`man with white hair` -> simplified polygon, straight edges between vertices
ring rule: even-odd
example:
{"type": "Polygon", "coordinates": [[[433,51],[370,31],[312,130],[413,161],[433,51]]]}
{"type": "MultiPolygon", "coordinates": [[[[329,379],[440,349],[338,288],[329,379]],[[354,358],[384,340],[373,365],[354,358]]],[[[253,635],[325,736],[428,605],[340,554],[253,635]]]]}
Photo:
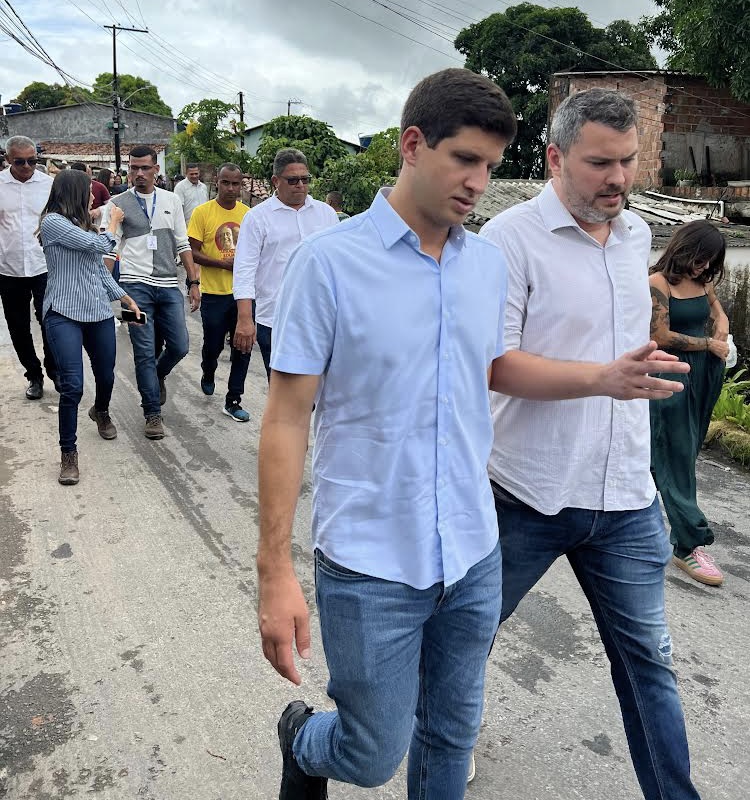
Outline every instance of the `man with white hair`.
{"type": "Polygon", "coordinates": [[[48,346],[42,322],[42,305],[47,283],[47,267],[45,257],[35,233],[39,226],[40,214],[47,201],[53,179],[37,169],[37,151],[35,143],[26,136],[13,136],[6,141],[6,159],[10,168],[0,172],[0,297],[12,344],[25,372],[28,383],[26,399],[37,400],[43,396],[43,376],[42,365],[37,355],[32,337],[30,307],[33,300],[35,314],[41,328],[44,354],[44,368],[49,378],[54,382],[56,372],[53,358],[48,346]]]}

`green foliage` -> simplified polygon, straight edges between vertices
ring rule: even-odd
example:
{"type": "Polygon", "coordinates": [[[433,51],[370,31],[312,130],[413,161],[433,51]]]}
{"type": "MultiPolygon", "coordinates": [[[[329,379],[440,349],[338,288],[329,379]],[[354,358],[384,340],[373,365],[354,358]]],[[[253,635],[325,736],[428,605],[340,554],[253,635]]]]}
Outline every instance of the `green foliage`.
{"type": "Polygon", "coordinates": [[[367,209],[371,204],[376,193],[382,186],[394,183],[400,163],[400,133],[398,128],[393,127],[374,135],[370,145],[364,152],[328,161],[314,188],[315,195],[322,199],[329,191],[340,191],[344,198],[344,210],[351,214],[357,214],[367,209]]]}
{"type": "MultiPolygon", "coordinates": [[[[156,87],[148,81],[140,77],[127,74],[118,74],[118,91],[121,107],[141,111],[172,117],[172,109],[163,102],[156,87]]],[[[106,103],[112,103],[112,92],[113,74],[106,72],[100,74],[94,79],[93,88],[93,96],[96,101],[106,103]]]]}
{"type": "Polygon", "coordinates": [[[712,420],[727,420],[750,432],[750,406],[745,399],[744,392],[750,391],[750,380],[739,380],[748,370],[742,369],[725,380],[721,393],[712,413],[712,420]]]}
{"type": "Polygon", "coordinates": [[[339,159],[345,156],[347,152],[343,144],[339,141],[331,127],[326,123],[304,115],[288,115],[274,118],[264,126],[262,138],[255,157],[252,161],[251,168],[255,176],[270,179],[272,172],[273,160],[278,150],[287,147],[293,147],[302,151],[307,158],[312,175],[320,175],[329,159],[339,159]]]}
{"type": "Polygon", "coordinates": [[[487,75],[505,90],[518,116],[519,130],[516,140],[506,151],[498,176],[519,178],[540,177],[544,174],[548,94],[547,89],[550,77],[555,72],[611,69],[613,64],[626,69],[651,69],[658,67],[649,50],[649,39],[643,27],[618,19],[603,29],[594,27],[585,14],[576,8],[546,8],[529,3],[523,3],[491,16],[462,30],[455,41],[455,48],[466,57],[465,67],[487,75]]]}
{"type": "Polygon", "coordinates": [[[24,88],[12,102],[20,103],[26,111],[30,111],[75,104],[80,102],[84,99],[90,99],[90,93],[84,89],[76,89],[75,93],[69,86],[58,84],[47,84],[36,80],[24,88]]]}
{"type": "Polygon", "coordinates": [[[750,7],[747,0],[654,0],[660,13],[642,20],[647,35],[670,54],[667,61],[668,67],[702,75],[714,86],[728,86],[735,98],[750,103],[750,7]]]}
{"type": "Polygon", "coordinates": [[[214,99],[206,99],[186,105],[179,113],[178,121],[185,125],[185,130],[174,135],[170,142],[170,154],[168,168],[171,175],[179,171],[180,157],[184,156],[187,162],[209,163],[217,166],[226,161],[237,163],[244,171],[248,171],[250,159],[245,153],[239,151],[233,139],[234,135],[232,121],[227,119],[238,110],[236,105],[214,99]]]}

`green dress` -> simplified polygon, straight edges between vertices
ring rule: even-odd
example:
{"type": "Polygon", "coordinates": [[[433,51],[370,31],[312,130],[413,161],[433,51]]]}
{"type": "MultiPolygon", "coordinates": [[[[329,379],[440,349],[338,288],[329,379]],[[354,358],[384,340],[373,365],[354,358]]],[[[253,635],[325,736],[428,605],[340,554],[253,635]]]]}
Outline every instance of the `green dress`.
{"type": "MultiPolygon", "coordinates": [[[[680,380],[686,389],[665,400],[650,401],[651,437],[651,464],[652,472],[671,526],[670,537],[676,557],[684,558],[696,548],[713,543],[714,535],[705,516],[697,505],[695,463],[706,435],[713,408],[721,391],[724,375],[724,361],[707,351],[668,351],[691,365],[691,371],[684,375],[662,375],[671,380],[680,380]]],[[[705,295],[687,299],[669,298],[670,329],[675,332],[695,337],[704,337],[710,314],[709,298],[705,295]]]]}

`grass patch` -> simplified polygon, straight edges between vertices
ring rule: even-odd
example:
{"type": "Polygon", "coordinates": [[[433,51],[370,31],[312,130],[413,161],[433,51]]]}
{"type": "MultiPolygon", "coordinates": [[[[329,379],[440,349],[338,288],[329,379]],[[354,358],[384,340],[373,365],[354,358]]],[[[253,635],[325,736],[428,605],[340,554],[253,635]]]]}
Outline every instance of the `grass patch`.
{"type": "Polygon", "coordinates": [[[718,447],[721,451],[746,468],[750,469],[750,433],[728,419],[714,420],[710,423],[704,445],[711,447],[718,447]]]}

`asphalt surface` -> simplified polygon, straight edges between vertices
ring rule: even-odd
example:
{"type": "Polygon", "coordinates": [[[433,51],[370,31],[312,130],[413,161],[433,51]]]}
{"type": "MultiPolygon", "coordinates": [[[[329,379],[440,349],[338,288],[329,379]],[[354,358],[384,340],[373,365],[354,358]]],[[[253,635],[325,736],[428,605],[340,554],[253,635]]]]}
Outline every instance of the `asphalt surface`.
{"type": "MultiPolygon", "coordinates": [[[[221,414],[222,386],[229,372],[225,354],[219,367],[217,396],[205,397],[199,390],[200,319],[190,318],[191,352],[168,379],[169,398],[163,412],[168,435],[161,443],[145,440],[127,332],[119,329],[116,383],[111,412],[120,434],[114,442],[102,441],[85,413],[93,398],[90,370],[79,420],[81,482],[75,487],[58,486],[56,396],[49,386],[42,402],[25,401],[23,377],[0,319],[0,795],[15,800],[98,796],[110,800],[227,800],[277,797],[280,761],[274,726],[286,702],[302,695],[318,708],[331,707],[325,693],[327,673],[314,614],[313,659],[302,666],[304,684],[300,691],[277,676],[262,658],[255,617],[256,585],[253,559],[257,541],[256,447],[266,387],[259,353],[253,353],[245,400],[252,421],[241,425],[221,414]]],[[[583,597],[566,563],[559,562],[521,605],[500,636],[489,663],[484,722],[477,750],[477,776],[466,795],[472,800],[637,800],[641,797],[631,767],[605,657],[583,597]]],[[[718,536],[712,552],[727,575],[722,589],[702,588],[671,566],[667,578],[668,608],[691,745],[694,778],[705,800],[750,799],[750,694],[748,676],[750,645],[750,476],[707,451],[699,462],[699,495],[718,536]]],[[[295,530],[294,551],[306,596],[314,601],[309,547],[310,493],[305,483],[295,530]]],[[[367,791],[333,783],[331,798],[405,798],[404,766],[387,786],[367,791]]]]}

